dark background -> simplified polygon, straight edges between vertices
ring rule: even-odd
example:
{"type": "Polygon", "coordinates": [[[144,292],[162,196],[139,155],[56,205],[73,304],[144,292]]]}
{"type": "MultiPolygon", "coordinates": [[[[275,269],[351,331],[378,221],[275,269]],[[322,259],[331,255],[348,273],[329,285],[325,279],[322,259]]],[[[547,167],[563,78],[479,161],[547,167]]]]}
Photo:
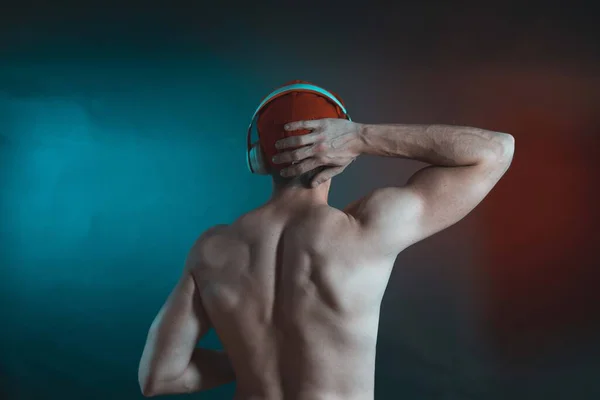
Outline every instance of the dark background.
{"type": "MultiPolygon", "coordinates": [[[[512,168],[484,202],[461,223],[405,251],[399,256],[382,308],[376,370],[376,399],[600,399],[599,213],[600,153],[600,26],[593,3],[405,2],[326,2],[170,2],[160,7],[150,2],[55,2],[22,1],[4,4],[0,13],[0,297],[0,399],[140,399],[137,366],[149,324],[179,275],[186,253],[198,234],[214,224],[231,222],[240,214],[266,201],[270,193],[269,179],[251,176],[245,169],[245,131],[258,101],[272,89],[292,79],[306,79],[342,95],[354,120],[369,123],[444,123],[475,126],[513,134],[517,142],[512,168]]],[[[340,208],[376,187],[403,183],[421,164],[416,162],[362,157],[332,183],[331,204],[340,208]]],[[[232,398],[232,385],[206,393],[205,398],[232,398]]],[[[214,332],[204,344],[219,346],[214,332]]]]}

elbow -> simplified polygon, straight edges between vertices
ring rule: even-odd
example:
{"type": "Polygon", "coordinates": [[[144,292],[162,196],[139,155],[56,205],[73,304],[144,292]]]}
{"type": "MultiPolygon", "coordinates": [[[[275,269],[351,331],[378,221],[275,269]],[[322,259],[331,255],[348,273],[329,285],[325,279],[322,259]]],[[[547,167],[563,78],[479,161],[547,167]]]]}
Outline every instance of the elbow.
{"type": "Polygon", "coordinates": [[[515,139],[512,135],[508,134],[502,134],[502,139],[500,140],[502,144],[500,154],[499,160],[502,164],[506,165],[510,165],[512,161],[514,155],[515,145],[515,139]]]}
{"type": "Polygon", "coordinates": [[[154,397],[158,395],[159,394],[155,392],[151,386],[147,385],[143,385],[142,387],[141,385],[141,392],[143,396],[147,398],[154,397]]]}
{"type": "Polygon", "coordinates": [[[153,380],[149,378],[143,378],[139,379],[139,385],[141,392],[144,397],[153,397],[157,395],[156,386],[153,380]]]}
{"type": "Polygon", "coordinates": [[[151,378],[147,378],[139,382],[141,392],[143,396],[148,398],[157,396],[167,394],[162,391],[160,387],[160,383],[158,380],[151,378]]]}
{"type": "Polygon", "coordinates": [[[515,139],[512,135],[504,133],[497,133],[492,140],[493,145],[485,153],[483,160],[488,163],[504,165],[510,165],[513,158],[515,147],[515,139]]]}
{"type": "Polygon", "coordinates": [[[509,154],[512,157],[515,147],[515,139],[512,135],[504,133],[501,134],[501,137],[500,142],[502,143],[502,147],[505,154],[509,154]]]}
{"type": "Polygon", "coordinates": [[[153,397],[156,395],[151,385],[147,381],[141,382],[140,380],[139,384],[141,392],[141,394],[145,397],[153,397]]]}
{"type": "Polygon", "coordinates": [[[155,375],[151,371],[147,371],[140,367],[138,374],[138,381],[141,392],[144,397],[153,397],[161,394],[159,389],[159,381],[155,375]]]}

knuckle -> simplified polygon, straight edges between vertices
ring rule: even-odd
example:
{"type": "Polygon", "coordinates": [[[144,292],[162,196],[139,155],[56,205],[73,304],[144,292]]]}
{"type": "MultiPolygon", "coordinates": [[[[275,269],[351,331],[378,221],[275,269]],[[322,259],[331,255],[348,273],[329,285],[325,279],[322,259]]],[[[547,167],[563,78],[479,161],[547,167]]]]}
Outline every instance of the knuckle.
{"type": "Polygon", "coordinates": [[[321,153],[326,151],[327,147],[328,146],[324,143],[322,142],[315,145],[315,151],[321,153]]]}

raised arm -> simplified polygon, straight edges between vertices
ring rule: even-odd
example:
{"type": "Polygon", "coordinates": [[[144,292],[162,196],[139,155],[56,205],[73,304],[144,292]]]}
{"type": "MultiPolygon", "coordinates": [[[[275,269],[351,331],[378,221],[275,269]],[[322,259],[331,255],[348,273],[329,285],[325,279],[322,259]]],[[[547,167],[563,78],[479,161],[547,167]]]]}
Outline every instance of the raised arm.
{"type": "Polygon", "coordinates": [[[395,255],[403,249],[458,222],[474,209],[492,189],[510,166],[514,150],[514,138],[508,134],[493,132],[476,128],[439,125],[366,125],[361,128],[362,153],[414,159],[431,164],[415,173],[404,186],[382,188],[374,191],[352,207],[355,216],[363,225],[367,233],[378,240],[384,253],[395,255]]]}
{"type": "Polygon", "coordinates": [[[372,240],[375,251],[387,255],[396,255],[406,247],[448,227],[462,219],[481,202],[508,169],[512,160],[514,149],[514,138],[510,135],[476,128],[439,125],[373,125],[359,124],[340,119],[325,119],[314,121],[302,121],[289,124],[288,130],[311,129],[313,133],[303,136],[295,136],[284,139],[277,146],[281,149],[304,146],[296,150],[284,152],[276,157],[276,162],[298,162],[282,171],[287,176],[301,174],[319,166],[331,167],[315,177],[316,184],[321,183],[339,172],[360,154],[365,154],[413,159],[432,164],[420,170],[411,177],[406,185],[378,189],[347,207],[346,211],[358,220],[365,234],[366,240],[372,240]]]}
{"type": "Polygon", "coordinates": [[[211,326],[209,319],[204,310],[191,270],[197,263],[200,245],[197,243],[190,252],[182,276],[151,325],[139,366],[138,379],[143,394],[148,397],[165,394],[177,394],[201,391],[236,380],[227,355],[222,351],[196,347],[200,338],[207,333],[211,326]]]}

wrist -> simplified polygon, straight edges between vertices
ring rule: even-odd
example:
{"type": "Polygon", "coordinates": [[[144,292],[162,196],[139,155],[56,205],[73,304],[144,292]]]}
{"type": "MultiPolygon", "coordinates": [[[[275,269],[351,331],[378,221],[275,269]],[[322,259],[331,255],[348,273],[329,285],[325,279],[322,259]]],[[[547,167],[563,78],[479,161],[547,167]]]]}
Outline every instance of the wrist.
{"type": "Polygon", "coordinates": [[[409,125],[401,124],[363,124],[360,130],[361,154],[365,154],[379,156],[397,157],[404,158],[409,157],[406,153],[406,139],[414,128],[409,125]]]}
{"type": "Polygon", "coordinates": [[[368,148],[370,144],[369,138],[372,134],[372,125],[366,124],[357,123],[357,129],[358,143],[359,143],[357,151],[359,155],[368,153],[368,148]]]}
{"type": "Polygon", "coordinates": [[[368,154],[372,155],[377,152],[376,149],[377,144],[379,141],[378,137],[381,133],[381,125],[373,124],[359,124],[358,130],[359,134],[360,149],[359,154],[368,154]]]}

